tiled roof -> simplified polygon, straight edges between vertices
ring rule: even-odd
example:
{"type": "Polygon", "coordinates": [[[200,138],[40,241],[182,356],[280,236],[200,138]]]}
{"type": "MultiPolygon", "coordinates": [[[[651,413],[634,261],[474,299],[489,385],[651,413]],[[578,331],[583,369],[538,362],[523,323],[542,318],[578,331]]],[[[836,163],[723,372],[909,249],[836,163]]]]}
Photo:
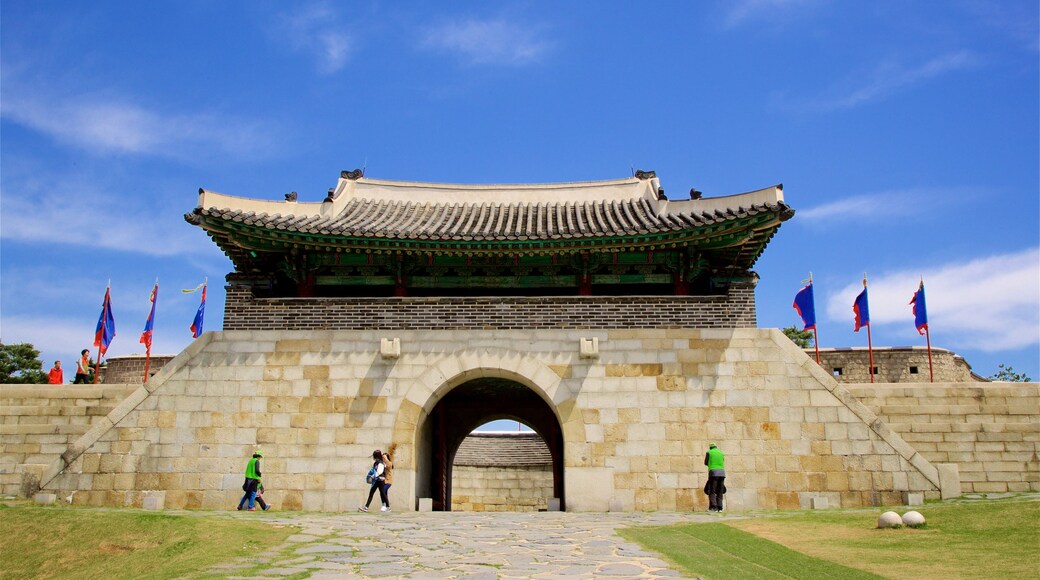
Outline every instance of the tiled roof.
{"type": "Polygon", "coordinates": [[[745,194],[700,200],[671,201],[657,197],[656,179],[632,179],[590,183],[523,186],[450,186],[366,180],[342,180],[324,203],[265,202],[200,191],[200,204],[186,219],[199,225],[202,216],[276,232],[379,239],[440,241],[444,242],[550,240],[597,238],[678,232],[765,213],[779,214],[781,221],[793,213],[784,203],[780,186],[745,194]]]}
{"type": "Polygon", "coordinates": [[[456,453],[454,465],[477,466],[512,467],[545,465],[551,467],[552,461],[548,448],[540,436],[535,433],[518,432],[505,434],[501,433],[472,433],[464,439],[456,453]]]}

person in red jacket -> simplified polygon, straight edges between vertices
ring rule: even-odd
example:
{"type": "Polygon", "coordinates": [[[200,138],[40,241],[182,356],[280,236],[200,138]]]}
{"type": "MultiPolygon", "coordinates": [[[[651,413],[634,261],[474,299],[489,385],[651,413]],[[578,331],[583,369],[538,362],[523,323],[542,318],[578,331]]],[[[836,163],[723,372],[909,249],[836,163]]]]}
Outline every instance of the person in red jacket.
{"type": "Polygon", "coordinates": [[[49,371],[48,376],[48,384],[64,384],[63,371],[61,367],[61,362],[62,361],[58,360],[54,362],[54,367],[49,371]]]}

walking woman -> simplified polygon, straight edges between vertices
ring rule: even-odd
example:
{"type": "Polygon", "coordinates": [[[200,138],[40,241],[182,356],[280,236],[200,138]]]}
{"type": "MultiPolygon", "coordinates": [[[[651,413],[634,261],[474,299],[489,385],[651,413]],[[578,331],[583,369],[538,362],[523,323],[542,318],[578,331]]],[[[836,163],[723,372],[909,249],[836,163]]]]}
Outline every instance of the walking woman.
{"type": "Polygon", "coordinates": [[[379,491],[382,507],[382,511],[387,511],[386,492],[384,488],[385,480],[385,466],[383,462],[383,455],[381,451],[377,449],[372,453],[373,463],[372,467],[370,471],[371,475],[370,488],[367,500],[364,506],[359,506],[358,511],[367,512],[376,491],[379,491]]]}

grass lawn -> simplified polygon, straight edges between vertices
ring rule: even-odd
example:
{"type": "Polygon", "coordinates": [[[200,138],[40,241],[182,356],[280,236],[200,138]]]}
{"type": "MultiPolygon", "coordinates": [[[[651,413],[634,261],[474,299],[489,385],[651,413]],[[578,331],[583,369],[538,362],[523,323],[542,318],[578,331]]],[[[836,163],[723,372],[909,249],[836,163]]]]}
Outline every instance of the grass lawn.
{"type": "Polygon", "coordinates": [[[132,510],[36,506],[27,504],[10,507],[0,504],[0,578],[161,578],[200,577],[213,565],[259,554],[281,543],[296,530],[292,527],[271,525],[261,522],[208,516],[178,515],[132,510]]]}
{"type": "Polygon", "coordinates": [[[911,508],[906,507],[815,511],[779,512],[753,518],[715,523],[621,530],[622,535],[664,555],[688,575],[706,578],[950,578],[1040,578],[1040,503],[1035,497],[935,504],[911,508]],[[926,527],[876,530],[877,516],[889,509],[902,513],[914,508],[927,518],[926,527]]]}

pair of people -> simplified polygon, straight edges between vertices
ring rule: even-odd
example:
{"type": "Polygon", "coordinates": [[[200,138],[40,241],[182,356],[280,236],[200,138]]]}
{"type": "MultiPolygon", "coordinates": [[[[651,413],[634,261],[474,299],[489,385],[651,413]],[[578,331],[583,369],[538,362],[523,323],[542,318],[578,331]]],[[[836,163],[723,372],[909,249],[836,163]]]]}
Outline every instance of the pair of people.
{"type": "Polygon", "coordinates": [[[260,461],[263,455],[261,450],[257,449],[253,454],[246,467],[245,474],[245,480],[243,487],[244,494],[238,505],[237,509],[241,511],[248,505],[248,511],[255,511],[255,505],[259,504],[262,510],[266,511],[271,508],[264,500],[262,496],[263,490],[263,486],[261,480],[261,470],[260,461]]]}
{"type": "Polygon", "coordinates": [[[392,454],[396,445],[391,444],[386,453],[376,450],[372,453],[373,465],[369,472],[370,476],[370,487],[367,501],[364,506],[359,506],[359,511],[368,512],[375,493],[379,491],[382,513],[391,511],[388,492],[393,482],[393,469],[392,454]]]}

